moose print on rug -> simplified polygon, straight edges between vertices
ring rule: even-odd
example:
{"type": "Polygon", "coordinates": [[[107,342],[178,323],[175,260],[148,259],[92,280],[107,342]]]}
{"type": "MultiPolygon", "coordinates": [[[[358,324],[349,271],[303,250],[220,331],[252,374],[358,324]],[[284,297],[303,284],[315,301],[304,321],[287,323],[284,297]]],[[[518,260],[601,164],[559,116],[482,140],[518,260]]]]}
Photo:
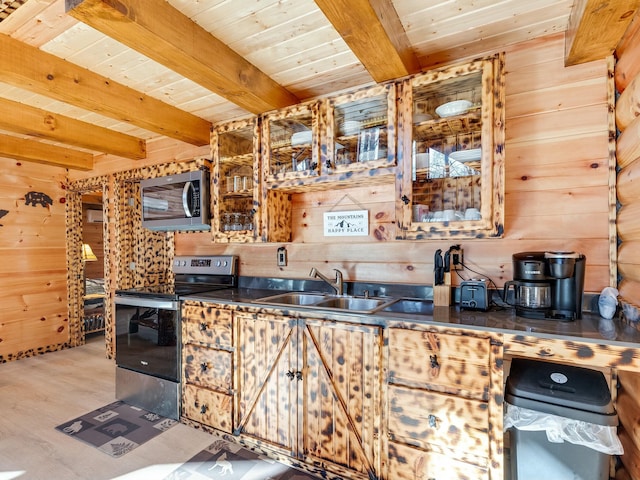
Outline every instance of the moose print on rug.
{"type": "Polygon", "coordinates": [[[41,206],[46,208],[53,204],[53,200],[49,196],[44,193],[40,192],[30,191],[25,196],[25,205],[30,205],[34,207],[37,205],[41,205],[41,206]]]}
{"type": "Polygon", "coordinates": [[[175,425],[177,421],[164,417],[152,412],[120,402],[115,402],[106,406],[60,425],[56,429],[67,435],[85,442],[114,457],[119,457],[175,425]]]}
{"type": "Polygon", "coordinates": [[[219,475],[224,476],[228,474],[233,474],[233,468],[232,463],[227,460],[227,455],[225,451],[217,460],[214,465],[209,468],[209,472],[219,467],[220,468],[219,475]]]}

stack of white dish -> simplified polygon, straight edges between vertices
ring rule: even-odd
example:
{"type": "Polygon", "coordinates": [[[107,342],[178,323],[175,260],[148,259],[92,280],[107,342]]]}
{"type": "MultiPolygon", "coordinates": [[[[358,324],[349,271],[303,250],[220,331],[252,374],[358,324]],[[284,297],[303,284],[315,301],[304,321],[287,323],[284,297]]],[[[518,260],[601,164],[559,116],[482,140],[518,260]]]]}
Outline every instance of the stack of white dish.
{"type": "Polygon", "coordinates": [[[360,122],[356,121],[346,121],[339,126],[339,130],[342,135],[354,135],[359,133],[361,127],[360,122]]]}
{"type": "Polygon", "coordinates": [[[472,102],[465,100],[455,100],[441,105],[435,109],[436,114],[442,118],[458,115],[460,115],[467,112],[472,105],[472,102]]]}

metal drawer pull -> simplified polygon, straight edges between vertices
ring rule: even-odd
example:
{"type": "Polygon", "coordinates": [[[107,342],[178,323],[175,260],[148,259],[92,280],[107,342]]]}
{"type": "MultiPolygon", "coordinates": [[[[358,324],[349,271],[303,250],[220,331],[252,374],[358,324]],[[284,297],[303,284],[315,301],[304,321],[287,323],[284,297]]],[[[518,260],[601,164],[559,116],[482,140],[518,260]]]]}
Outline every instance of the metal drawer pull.
{"type": "Polygon", "coordinates": [[[437,355],[430,355],[430,362],[431,368],[437,368],[441,365],[439,365],[437,355]]]}
{"type": "Polygon", "coordinates": [[[204,405],[200,406],[198,401],[196,399],[194,402],[194,407],[196,408],[200,407],[200,414],[204,414],[206,413],[208,409],[206,405],[204,405]]]}
{"type": "Polygon", "coordinates": [[[437,418],[435,415],[431,414],[428,416],[429,426],[433,428],[437,428],[437,418]]]}
{"type": "Polygon", "coordinates": [[[201,370],[202,372],[206,372],[208,369],[208,364],[204,362],[202,363],[201,364],[201,370]]]}
{"type": "Polygon", "coordinates": [[[200,323],[200,331],[203,332],[207,330],[208,329],[208,325],[207,324],[203,322],[204,323],[200,323]]]}
{"type": "Polygon", "coordinates": [[[295,379],[294,378],[299,381],[300,380],[302,380],[302,372],[300,371],[296,371],[296,372],[289,370],[286,374],[287,377],[291,380],[295,379]]]}

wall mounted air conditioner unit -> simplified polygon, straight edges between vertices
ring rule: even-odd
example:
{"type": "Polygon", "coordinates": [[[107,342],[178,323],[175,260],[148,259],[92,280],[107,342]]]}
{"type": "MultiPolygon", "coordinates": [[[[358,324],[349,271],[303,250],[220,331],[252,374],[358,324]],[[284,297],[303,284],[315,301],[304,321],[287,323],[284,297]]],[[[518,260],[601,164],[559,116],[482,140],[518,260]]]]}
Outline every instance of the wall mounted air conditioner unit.
{"type": "Polygon", "coordinates": [[[103,211],[101,210],[87,210],[87,222],[90,223],[99,223],[103,222],[103,211]]]}

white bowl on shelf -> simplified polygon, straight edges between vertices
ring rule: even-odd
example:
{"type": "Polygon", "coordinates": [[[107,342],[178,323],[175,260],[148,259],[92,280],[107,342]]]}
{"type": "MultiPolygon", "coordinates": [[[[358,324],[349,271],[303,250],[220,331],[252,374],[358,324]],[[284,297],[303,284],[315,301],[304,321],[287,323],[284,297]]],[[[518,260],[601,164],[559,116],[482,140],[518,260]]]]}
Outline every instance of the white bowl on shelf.
{"type": "Polygon", "coordinates": [[[465,100],[458,100],[449,102],[439,106],[435,110],[436,114],[442,118],[463,114],[473,105],[472,102],[465,100]]]}
{"type": "Polygon", "coordinates": [[[303,144],[310,144],[312,139],[312,132],[310,131],[301,131],[303,132],[298,132],[293,134],[291,137],[291,145],[293,146],[303,144]]]}
{"type": "Polygon", "coordinates": [[[480,148],[475,148],[477,149],[472,149],[456,151],[449,154],[449,159],[457,161],[461,163],[477,161],[480,161],[482,157],[482,152],[480,148]]]}

